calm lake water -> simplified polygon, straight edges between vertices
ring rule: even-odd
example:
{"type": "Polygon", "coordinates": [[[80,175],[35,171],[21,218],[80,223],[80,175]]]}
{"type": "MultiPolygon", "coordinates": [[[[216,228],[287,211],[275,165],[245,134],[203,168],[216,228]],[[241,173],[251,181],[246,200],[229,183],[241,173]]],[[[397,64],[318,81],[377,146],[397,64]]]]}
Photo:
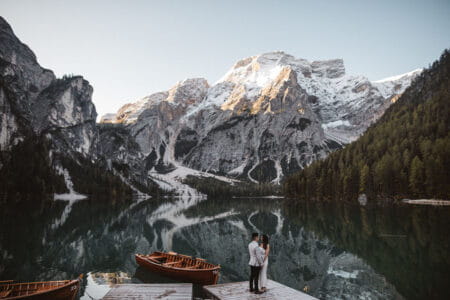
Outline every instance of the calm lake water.
{"type": "Polygon", "coordinates": [[[299,290],[307,289],[309,294],[322,299],[434,299],[450,299],[450,209],[443,207],[406,206],[402,207],[366,208],[358,206],[310,203],[294,203],[287,200],[265,199],[215,199],[203,200],[187,198],[183,199],[135,199],[129,202],[108,203],[104,201],[89,199],[72,203],[59,201],[41,203],[33,202],[1,205],[0,262],[0,279],[13,279],[23,281],[69,279],[84,273],[81,299],[99,299],[106,293],[111,283],[124,282],[165,282],[170,280],[150,274],[137,266],[134,260],[134,253],[147,253],[157,250],[169,250],[206,259],[222,266],[220,282],[247,280],[249,273],[247,247],[252,231],[269,234],[272,252],[270,257],[268,277],[299,290]]]}

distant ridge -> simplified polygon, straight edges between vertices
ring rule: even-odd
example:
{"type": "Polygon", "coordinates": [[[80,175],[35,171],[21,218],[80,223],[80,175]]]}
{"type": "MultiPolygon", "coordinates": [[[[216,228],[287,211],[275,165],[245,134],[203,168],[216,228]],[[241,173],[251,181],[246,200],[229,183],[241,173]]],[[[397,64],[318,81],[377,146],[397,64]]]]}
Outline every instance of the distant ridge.
{"type": "Polygon", "coordinates": [[[423,71],[399,99],[387,110],[383,116],[356,141],[343,149],[333,153],[326,159],[315,163],[287,179],[285,186],[285,192],[290,195],[307,199],[319,199],[356,201],[367,197],[371,200],[384,199],[421,198],[450,199],[450,139],[450,52],[446,49],[441,57],[430,68],[423,71]]]}

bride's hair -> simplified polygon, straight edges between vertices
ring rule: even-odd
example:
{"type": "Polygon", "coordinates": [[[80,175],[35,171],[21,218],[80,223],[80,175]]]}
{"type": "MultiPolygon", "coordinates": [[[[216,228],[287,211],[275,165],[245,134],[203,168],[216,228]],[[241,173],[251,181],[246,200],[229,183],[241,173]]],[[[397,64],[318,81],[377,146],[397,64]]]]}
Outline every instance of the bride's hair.
{"type": "Polygon", "coordinates": [[[267,249],[267,245],[269,244],[269,239],[268,235],[264,234],[262,237],[262,242],[264,250],[265,249],[267,249]]]}

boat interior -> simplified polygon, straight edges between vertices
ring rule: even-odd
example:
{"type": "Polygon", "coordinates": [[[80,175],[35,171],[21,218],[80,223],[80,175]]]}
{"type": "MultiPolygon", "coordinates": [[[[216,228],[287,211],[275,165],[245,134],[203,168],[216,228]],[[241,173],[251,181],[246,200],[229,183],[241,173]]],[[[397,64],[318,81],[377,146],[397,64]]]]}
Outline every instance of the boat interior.
{"type": "Polygon", "coordinates": [[[195,270],[214,269],[221,267],[207,262],[201,258],[193,258],[193,257],[175,253],[176,252],[167,252],[169,253],[161,252],[155,252],[149,255],[141,255],[151,261],[155,263],[160,264],[166,267],[169,267],[195,270]]]}
{"type": "Polygon", "coordinates": [[[3,299],[11,297],[26,296],[34,294],[40,292],[53,289],[67,284],[71,282],[71,280],[56,281],[42,282],[20,283],[15,283],[11,280],[6,281],[0,281],[0,299],[3,299]]]}

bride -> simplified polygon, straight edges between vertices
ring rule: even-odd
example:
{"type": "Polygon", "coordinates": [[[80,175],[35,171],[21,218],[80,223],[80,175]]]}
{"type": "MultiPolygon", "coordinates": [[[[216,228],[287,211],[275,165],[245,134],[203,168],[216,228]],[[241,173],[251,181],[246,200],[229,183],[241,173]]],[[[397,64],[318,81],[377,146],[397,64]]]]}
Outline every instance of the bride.
{"type": "Polygon", "coordinates": [[[270,250],[269,239],[267,235],[263,235],[262,238],[262,242],[261,247],[260,245],[261,250],[265,252],[264,261],[264,262],[261,269],[259,277],[259,281],[261,288],[261,289],[264,293],[266,291],[267,281],[268,258],[270,250]]]}

